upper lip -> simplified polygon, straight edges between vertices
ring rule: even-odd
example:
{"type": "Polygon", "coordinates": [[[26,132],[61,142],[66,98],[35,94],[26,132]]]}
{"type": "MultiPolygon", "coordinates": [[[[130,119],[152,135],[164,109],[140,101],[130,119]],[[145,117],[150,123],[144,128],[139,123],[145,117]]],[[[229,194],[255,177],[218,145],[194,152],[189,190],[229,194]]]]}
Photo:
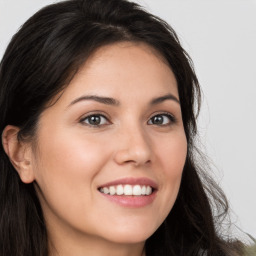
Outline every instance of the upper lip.
{"type": "Polygon", "coordinates": [[[112,181],[106,183],[99,186],[99,188],[112,186],[129,184],[130,185],[144,185],[152,187],[153,189],[157,189],[158,186],[157,185],[154,181],[146,177],[141,177],[137,178],[133,177],[128,177],[120,179],[119,179],[112,181]]]}

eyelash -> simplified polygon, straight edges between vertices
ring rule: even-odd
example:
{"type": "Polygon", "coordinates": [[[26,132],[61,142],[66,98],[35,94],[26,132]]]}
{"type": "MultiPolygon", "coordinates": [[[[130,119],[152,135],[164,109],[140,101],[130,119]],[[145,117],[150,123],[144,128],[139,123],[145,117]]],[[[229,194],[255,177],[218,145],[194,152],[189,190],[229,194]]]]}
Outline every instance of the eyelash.
{"type": "Polygon", "coordinates": [[[153,118],[160,117],[167,117],[168,119],[168,123],[166,124],[153,124],[153,123],[149,125],[165,126],[169,126],[175,123],[176,123],[176,119],[172,114],[168,113],[160,113],[158,114],[157,114],[151,117],[148,122],[151,121],[152,121],[153,118]]]}
{"type": "MultiPolygon", "coordinates": [[[[92,114],[90,115],[85,117],[80,120],[80,123],[94,128],[98,128],[107,124],[111,124],[111,123],[108,118],[104,115],[100,114],[92,114]],[[100,122],[97,124],[91,124],[89,120],[91,118],[100,118],[100,122]],[[105,119],[104,124],[100,124],[100,123],[102,120],[102,118],[105,119]]],[[[151,125],[162,126],[171,126],[172,124],[176,123],[176,118],[172,115],[169,113],[160,113],[151,117],[147,123],[147,124],[151,125]],[[168,123],[166,124],[155,124],[152,122],[153,118],[157,118],[155,117],[167,117],[168,119],[168,123]]]]}
{"type": "Polygon", "coordinates": [[[108,118],[104,115],[100,114],[92,114],[90,115],[85,117],[80,120],[80,124],[81,123],[88,126],[95,128],[106,125],[107,124],[110,124],[111,123],[108,118]],[[106,121],[106,124],[96,124],[92,124],[88,122],[85,121],[88,120],[91,118],[96,118],[94,117],[99,118],[101,118],[101,121],[103,117],[106,121]]]}

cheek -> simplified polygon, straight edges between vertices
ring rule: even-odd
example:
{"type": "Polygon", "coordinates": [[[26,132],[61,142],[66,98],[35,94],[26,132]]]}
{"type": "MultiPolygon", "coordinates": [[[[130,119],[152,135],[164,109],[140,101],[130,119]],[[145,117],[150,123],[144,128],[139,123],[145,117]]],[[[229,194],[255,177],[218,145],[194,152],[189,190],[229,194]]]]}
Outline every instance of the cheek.
{"type": "Polygon", "coordinates": [[[99,143],[95,143],[95,139],[84,138],[79,135],[63,134],[59,131],[54,134],[51,134],[47,136],[41,136],[41,141],[39,141],[39,150],[36,162],[37,164],[35,171],[36,180],[44,196],[50,205],[64,208],[81,207],[82,207],[92,200],[94,196],[90,193],[94,188],[94,178],[108,159],[107,152],[103,153],[102,147],[99,143]],[[85,194],[90,196],[84,197],[85,194]]]}
{"type": "Polygon", "coordinates": [[[65,175],[69,175],[75,178],[74,174],[80,175],[84,175],[86,177],[90,177],[90,174],[94,175],[104,161],[104,155],[102,149],[102,144],[98,143],[95,139],[88,137],[82,136],[78,134],[77,135],[65,133],[58,132],[57,134],[53,135],[47,136],[47,140],[42,139],[39,145],[39,157],[41,160],[41,165],[44,167],[45,173],[51,172],[51,175],[59,173],[59,177],[65,177],[65,175]]]}
{"type": "Polygon", "coordinates": [[[170,138],[169,143],[165,142],[162,143],[161,147],[158,148],[158,159],[160,159],[161,173],[159,170],[159,180],[161,180],[161,186],[163,194],[162,199],[161,197],[162,203],[162,210],[167,216],[173,205],[176,199],[178,194],[182,176],[184,165],[186,160],[187,150],[187,143],[186,138],[184,132],[170,138]]]}
{"type": "Polygon", "coordinates": [[[183,174],[182,173],[186,158],[187,154],[187,141],[184,132],[180,131],[171,135],[170,138],[163,140],[157,148],[157,152],[158,158],[162,164],[163,174],[164,175],[171,178],[167,180],[169,181],[173,180],[172,179],[172,178],[179,177],[183,174]]]}
{"type": "Polygon", "coordinates": [[[98,215],[93,211],[88,211],[88,207],[93,210],[96,200],[96,190],[95,177],[102,169],[109,157],[105,146],[97,142],[93,136],[86,138],[80,134],[70,135],[65,132],[65,136],[60,131],[44,136],[40,136],[41,140],[38,143],[38,151],[36,159],[35,171],[36,181],[39,187],[37,191],[44,212],[45,218],[49,225],[60,222],[56,218],[69,225],[72,224],[72,226],[79,230],[83,228],[89,230],[94,215],[98,215]]]}

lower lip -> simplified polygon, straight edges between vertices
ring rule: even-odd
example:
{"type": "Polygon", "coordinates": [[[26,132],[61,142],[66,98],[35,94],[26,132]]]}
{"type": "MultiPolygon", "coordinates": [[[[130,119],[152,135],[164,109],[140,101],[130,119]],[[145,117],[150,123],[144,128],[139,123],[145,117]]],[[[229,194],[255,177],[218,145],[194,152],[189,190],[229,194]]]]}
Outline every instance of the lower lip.
{"type": "Polygon", "coordinates": [[[153,193],[147,196],[132,196],[116,195],[112,195],[106,194],[99,192],[99,193],[109,200],[119,205],[124,207],[137,208],[143,207],[149,205],[153,202],[156,197],[156,192],[158,191],[153,191],[153,193]]]}

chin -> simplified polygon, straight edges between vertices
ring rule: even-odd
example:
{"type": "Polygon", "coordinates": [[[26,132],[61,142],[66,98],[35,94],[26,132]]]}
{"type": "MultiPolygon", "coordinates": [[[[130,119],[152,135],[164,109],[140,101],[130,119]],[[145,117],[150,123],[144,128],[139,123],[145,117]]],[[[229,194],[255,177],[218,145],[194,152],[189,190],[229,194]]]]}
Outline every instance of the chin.
{"type": "Polygon", "coordinates": [[[157,228],[155,228],[147,226],[141,227],[140,225],[136,225],[138,226],[127,229],[129,228],[120,228],[122,227],[112,229],[111,232],[104,232],[104,235],[105,239],[110,240],[113,242],[118,243],[131,243],[131,244],[135,243],[139,243],[144,242],[155,232],[157,228]]]}
{"type": "Polygon", "coordinates": [[[123,234],[111,235],[113,236],[106,238],[109,240],[110,240],[115,243],[124,244],[133,244],[142,243],[146,241],[152,234],[147,234],[142,232],[139,234],[123,234]]]}

